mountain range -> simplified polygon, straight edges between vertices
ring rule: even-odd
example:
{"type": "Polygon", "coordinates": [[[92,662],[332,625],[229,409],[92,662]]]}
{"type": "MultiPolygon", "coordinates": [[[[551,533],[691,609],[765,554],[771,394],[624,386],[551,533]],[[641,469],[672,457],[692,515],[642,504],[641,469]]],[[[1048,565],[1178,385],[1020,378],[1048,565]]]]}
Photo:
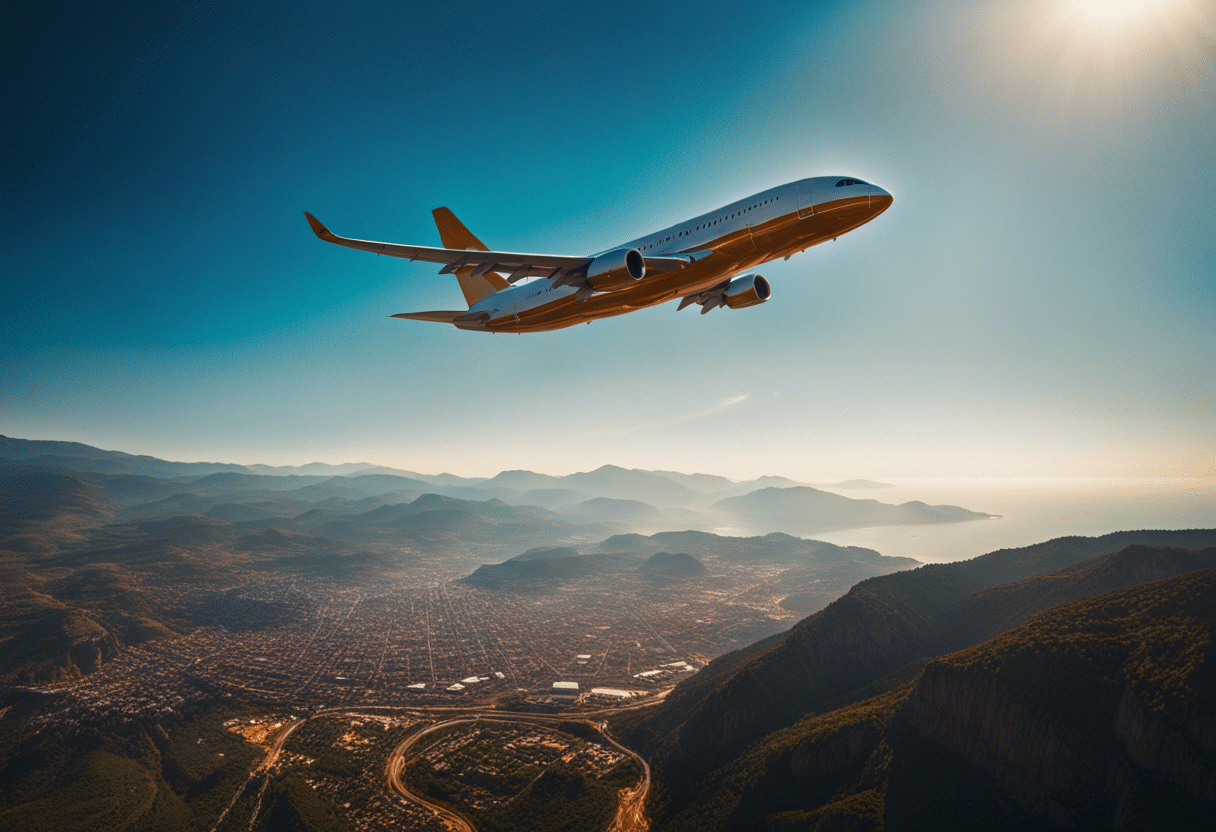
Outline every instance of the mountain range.
{"type": "Polygon", "coordinates": [[[0,574],[5,580],[0,599],[0,680],[49,683],[92,673],[129,646],[186,632],[205,623],[236,627],[245,612],[231,620],[221,590],[237,581],[276,575],[354,584],[406,578],[416,574],[454,576],[483,558],[498,560],[527,549],[504,563],[490,563],[465,578],[471,586],[545,592],[573,580],[626,574],[655,580],[656,572],[640,569],[646,559],[662,551],[684,553],[693,564],[705,558],[719,579],[732,564],[764,564],[767,597],[787,598],[786,609],[808,611],[827,604],[859,579],[917,565],[915,561],[778,534],[757,538],[733,538],[697,531],[612,534],[657,510],[638,502],[593,497],[585,515],[490,499],[468,500],[421,490],[432,486],[392,474],[367,474],[351,477],[258,474],[228,470],[167,479],[145,475],[72,471],[9,460],[0,462],[0,574]],[[209,604],[158,601],[149,588],[168,582],[209,604]]]}
{"type": "MultiPolygon", "coordinates": [[[[605,468],[561,478],[515,470],[485,480],[358,466],[279,468],[168,462],[77,445],[0,439],[0,682],[22,685],[62,682],[95,672],[126,648],[208,627],[234,631],[282,624],[299,609],[291,588],[299,578],[341,588],[407,575],[421,564],[479,589],[545,603],[537,593],[632,587],[657,595],[672,587],[709,594],[740,577],[803,618],[791,628],[716,658],[652,708],[621,713],[610,721],[613,734],[648,758],[653,780],[646,810],[653,830],[892,830],[925,828],[1206,828],[1216,804],[1216,530],[1144,531],[1062,538],[954,563],[929,565],[774,531],[980,520],[990,516],[958,507],[860,500],[772,477],[741,484],[708,475],[605,468]],[[232,587],[269,574],[282,581],[282,603],[241,599],[232,587]],[[662,525],[699,517],[762,533],[739,537],[662,525]]],[[[247,764],[220,731],[182,741],[179,749],[165,744],[184,714],[153,725],[130,723],[135,751],[100,733],[70,754],[92,759],[97,782],[114,783],[113,771],[136,771],[134,760],[166,760],[166,777],[179,778],[173,759],[203,760],[184,794],[207,789],[225,753],[247,764]]],[[[62,770],[68,786],[80,776],[56,736],[32,729],[22,738],[0,732],[6,782],[42,795],[57,788],[40,772],[62,770]]],[[[34,693],[9,687],[1,716],[37,711],[34,693]]],[[[224,800],[239,788],[244,774],[225,770],[224,800]]]]}
{"type": "Polygon", "coordinates": [[[780,529],[794,533],[812,533],[860,527],[949,523],[992,519],[991,515],[947,505],[932,506],[916,500],[898,505],[885,504],[871,499],[857,500],[810,487],[797,486],[786,488],[766,488],[716,502],[714,507],[731,522],[749,528],[780,529]]]}
{"type": "Polygon", "coordinates": [[[946,565],[932,565],[861,581],[840,599],[782,633],[715,660],[653,710],[618,718],[613,729],[649,757],[655,782],[654,819],[660,829],[866,829],[983,824],[986,828],[1047,828],[1055,823],[1112,825],[1122,817],[1149,817],[1158,780],[1169,781],[1170,812],[1216,797],[1213,705],[1216,701],[1216,656],[1210,635],[1216,608],[1216,530],[1165,532],[1124,532],[1097,538],[1065,538],[946,565]],[[1145,581],[1145,595],[1118,595],[1145,581]],[[1076,601],[1094,596],[1108,599],[1087,607],[1076,601]],[[1153,582],[1176,577],[1180,583],[1163,589],[1153,582]],[[1094,713],[1082,715],[1092,694],[1094,713]]]}
{"type": "MultiPolygon", "coordinates": [[[[78,443],[0,437],[0,464],[90,476],[126,508],[128,517],[198,513],[244,520],[299,514],[305,507],[332,500],[326,509],[371,508],[375,504],[408,502],[427,492],[470,501],[499,500],[517,506],[532,506],[557,511],[577,525],[605,523],[651,531],[744,524],[751,530],[798,532],[798,500],[818,518],[843,510],[848,518],[827,526],[835,528],[903,522],[952,522],[988,516],[954,507],[936,514],[862,500],[846,511],[851,501],[785,478],[768,476],[740,483],[714,475],[628,469],[607,464],[593,471],[557,476],[521,470],[505,471],[489,478],[469,478],[448,474],[428,475],[364,463],[278,466],[174,462],[95,448],[78,443]],[[745,498],[743,503],[729,503],[730,498],[745,498]]],[[[831,486],[841,490],[883,487],[882,483],[856,479],[831,486]]]]}

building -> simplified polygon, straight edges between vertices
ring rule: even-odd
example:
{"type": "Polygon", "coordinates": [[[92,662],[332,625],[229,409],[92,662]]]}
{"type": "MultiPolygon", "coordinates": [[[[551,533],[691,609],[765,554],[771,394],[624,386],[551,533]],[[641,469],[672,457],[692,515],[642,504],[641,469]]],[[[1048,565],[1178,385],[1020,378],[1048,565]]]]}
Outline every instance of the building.
{"type": "Polygon", "coordinates": [[[580,694],[579,686],[578,682],[572,682],[558,681],[553,683],[551,691],[551,695],[555,697],[570,698],[577,698],[580,694]]]}
{"type": "Polygon", "coordinates": [[[604,701],[617,702],[626,701],[631,699],[638,695],[638,692],[622,689],[599,687],[591,689],[590,693],[592,698],[604,701]]]}

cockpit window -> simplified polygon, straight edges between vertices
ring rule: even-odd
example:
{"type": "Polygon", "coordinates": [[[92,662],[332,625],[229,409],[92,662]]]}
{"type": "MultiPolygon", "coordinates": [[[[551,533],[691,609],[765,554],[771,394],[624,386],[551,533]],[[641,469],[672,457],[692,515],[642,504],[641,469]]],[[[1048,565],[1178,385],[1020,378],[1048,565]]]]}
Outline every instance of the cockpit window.
{"type": "Polygon", "coordinates": [[[866,184],[860,180],[849,178],[840,180],[836,183],[836,187],[841,187],[855,185],[866,184]]]}

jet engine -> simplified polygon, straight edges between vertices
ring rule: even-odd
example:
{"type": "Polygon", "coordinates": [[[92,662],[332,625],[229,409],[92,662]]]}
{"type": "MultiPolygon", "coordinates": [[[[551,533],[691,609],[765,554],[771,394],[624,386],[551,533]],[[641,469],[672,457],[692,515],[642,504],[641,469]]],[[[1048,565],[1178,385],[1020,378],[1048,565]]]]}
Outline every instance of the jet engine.
{"type": "Polygon", "coordinates": [[[758,274],[747,274],[733,279],[723,292],[722,304],[734,309],[750,307],[766,302],[771,297],[771,287],[767,280],[758,274]]]}
{"type": "Polygon", "coordinates": [[[588,266],[586,282],[594,291],[611,291],[624,288],[643,278],[646,272],[644,258],[640,251],[631,248],[615,250],[595,257],[588,266]]]}

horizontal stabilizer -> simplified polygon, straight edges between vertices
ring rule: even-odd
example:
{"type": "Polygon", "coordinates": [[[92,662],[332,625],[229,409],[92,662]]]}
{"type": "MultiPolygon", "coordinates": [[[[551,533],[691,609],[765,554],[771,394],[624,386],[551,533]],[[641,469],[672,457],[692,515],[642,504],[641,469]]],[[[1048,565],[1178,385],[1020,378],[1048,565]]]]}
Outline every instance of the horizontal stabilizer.
{"type": "Polygon", "coordinates": [[[432,322],[453,323],[455,318],[469,314],[466,310],[451,311],[445,310],[438,311],[426,311],[410,313],[401,313],[393,315],[390,317],[432,322]]]}

